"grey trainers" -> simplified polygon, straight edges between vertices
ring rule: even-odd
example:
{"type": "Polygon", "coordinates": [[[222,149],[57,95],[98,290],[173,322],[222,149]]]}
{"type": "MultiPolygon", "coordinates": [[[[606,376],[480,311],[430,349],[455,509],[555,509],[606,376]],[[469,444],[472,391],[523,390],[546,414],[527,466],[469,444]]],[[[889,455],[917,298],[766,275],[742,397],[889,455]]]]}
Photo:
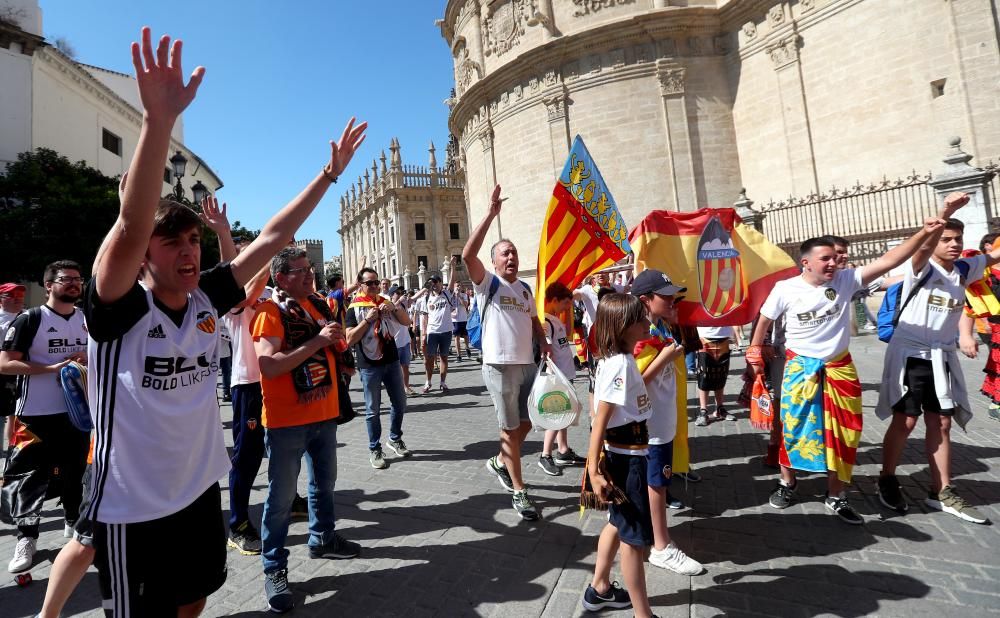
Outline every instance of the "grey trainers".
{"type": "Polygon", "coordinates": [[[946,512],[966,521],[973,523],[982,524],[986,523],[988,519],[977,511],[963,498],[957,495],[952,486],[945,486],[939,493],[930,492],[925,502],[928,507],[946,512]]]}
{"type": "Polygon", "coordinates": [[[533,504],[527,494],[526,490],[514,491],[512,499],[512,504],[514,509],[524,520],[533,521],[538,519],[538,514],[533,504]]]}
{"type": "Polygon", "coordinates": [[[400,439],[401,440],[391,440],[386,443],[387,446],[399,456],[405,458],[410,457],[412,454],[410,450],[406,446],[404,442],[400,439]]]}
{"type": "Polygon", "coordinates": [[[554,461],[552,455],[542,455],[539,457],[538,466],[547,474],[553,476],[559,476],[562,474],[562,470],[554,461]]]}
{"type": "Polygon", "coordinates": [[[291,610],[294,606],[294,602],[292,593],[288,585],[287,576],[287,569],[283,569],[270,573],[265,573],[265,581],[264,586],[269,610],[275,613],[285,613],[291,610]]]}
{"type": "Polygon", "coordinates": [[[370,451],[370,462],[373,468],[378,469],[385,469],[387,466],[382,449],[381,448],[377,448],[370,451]]]}
{"type": "Polygon", "coordinates": [[[701,427],[707,426],[709,422],[708,417],[708,413],[707,409],[701,408],[696,418],[695,425],[701,427]]]}
{"type": "Polygon", "coordinates": [[[235,549],[244,555],[259,555],[261,552],[261,540],[258,532],[248,520],[231,528],[228,539],[227,545],[235,549]]]}
{"type": "Polygon", "coordinates": [[[514,490],[512,480],[507,470],[496,461],[496,455],[487,460],[486,464],[486,468],[491,472],[497,476],[498,480],[504,489],[509,492],[513,492],[514,490]]]}

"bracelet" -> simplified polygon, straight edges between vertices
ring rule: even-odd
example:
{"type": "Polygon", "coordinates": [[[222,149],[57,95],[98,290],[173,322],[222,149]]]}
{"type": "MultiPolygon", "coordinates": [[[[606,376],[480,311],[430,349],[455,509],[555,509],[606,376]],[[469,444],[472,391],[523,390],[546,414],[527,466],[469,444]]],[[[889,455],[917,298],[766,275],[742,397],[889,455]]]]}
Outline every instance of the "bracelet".
{"type": "Polygon", "coordinates": [[[339,176],[334,176],[329,172],[325,166],[324,166],[322,170],[324,176],[332,183],[337,183],[338,177],[339,176]]]}

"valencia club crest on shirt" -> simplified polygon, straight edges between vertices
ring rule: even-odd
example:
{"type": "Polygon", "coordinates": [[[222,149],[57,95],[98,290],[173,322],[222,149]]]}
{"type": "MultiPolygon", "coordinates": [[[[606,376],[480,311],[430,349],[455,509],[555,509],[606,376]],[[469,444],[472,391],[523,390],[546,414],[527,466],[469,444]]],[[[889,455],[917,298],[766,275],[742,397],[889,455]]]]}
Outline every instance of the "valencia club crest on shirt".
{"type": "Polygon", "coordinates": [[[834,289],[830,288],[826,288],[824,292],[825,297],[829,300],[833,302],[836,298],[836,292],[834,289]]]}
{"type": "Polygon", "coordinates": [[[201,311],[197,316],[197,322],[196,327],[203,332],[210,334],[214,333],[216,329],[216,323],[214,315],[208,311],[201,311]]]}

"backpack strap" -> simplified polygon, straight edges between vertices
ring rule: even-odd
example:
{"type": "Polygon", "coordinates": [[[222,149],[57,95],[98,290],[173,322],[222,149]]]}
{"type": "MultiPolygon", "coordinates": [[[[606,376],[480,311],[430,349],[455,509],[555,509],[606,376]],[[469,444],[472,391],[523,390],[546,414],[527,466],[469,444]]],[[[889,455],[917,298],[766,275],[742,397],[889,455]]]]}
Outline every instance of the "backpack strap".
{"type": "Polygon", "coordinates": [[[499,279],[495,274],[491,274],[492,279],[490,283],[489,290],[485,303],[481,310],[480,324],[484,324],[487,309],[490,305],[492,300],[498,291],[500,286],[499,279]]]}
{"type": "Polygon", "coordinates": [[[927,283],[933,274],[933,265],[927,264],[928,273],[913,285],[906,298],[893,317],[892,323],[893,329],[897,326],[900,318],[903,312],[910,301],[915,295],[917,291],[927,283]]]}
{"type": "MultiPolygon", "coordinates": [[[[31,307],[26,313],[27,315],[26,335],[27,334],[29,340],[34,340],[41,324],[42,316],[41,306],[31,307]]],[[[30,360],[28,352],[25,352],[23,360],[30,360]]]]}

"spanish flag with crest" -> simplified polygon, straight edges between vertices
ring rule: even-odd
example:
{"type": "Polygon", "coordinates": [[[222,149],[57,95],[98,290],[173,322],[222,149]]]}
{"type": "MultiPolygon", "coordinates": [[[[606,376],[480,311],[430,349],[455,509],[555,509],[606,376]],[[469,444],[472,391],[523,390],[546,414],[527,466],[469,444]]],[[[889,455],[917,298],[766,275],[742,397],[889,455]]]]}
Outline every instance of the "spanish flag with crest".
{"type": "Polygon", "coordinates": [[[688,289],[688,295],[677,304],[679,323],[692,326],[719,326],[748,324],[757,316],[761,305],[776,282],[796,275],[800,272],[793,259],[756,230],[743,222],[732,208],[713,209],[705,208],[692,212],[653,211],[632,231],[629,239],[634,250],[636,274],[649,267],[668,273],[675,284],[688,289]]]}
{"type": "Polygon", "coordinates": [[[614,200],[581,137],[576,135],[567,160],[555,186],[542,227],[538,257],[538,292],[536,296],[539,315],[544,315],[545,291],[550,283],[561,282],[573,291],[590,274],[613,264],[631,252],[627,228],[614,200]]]}

